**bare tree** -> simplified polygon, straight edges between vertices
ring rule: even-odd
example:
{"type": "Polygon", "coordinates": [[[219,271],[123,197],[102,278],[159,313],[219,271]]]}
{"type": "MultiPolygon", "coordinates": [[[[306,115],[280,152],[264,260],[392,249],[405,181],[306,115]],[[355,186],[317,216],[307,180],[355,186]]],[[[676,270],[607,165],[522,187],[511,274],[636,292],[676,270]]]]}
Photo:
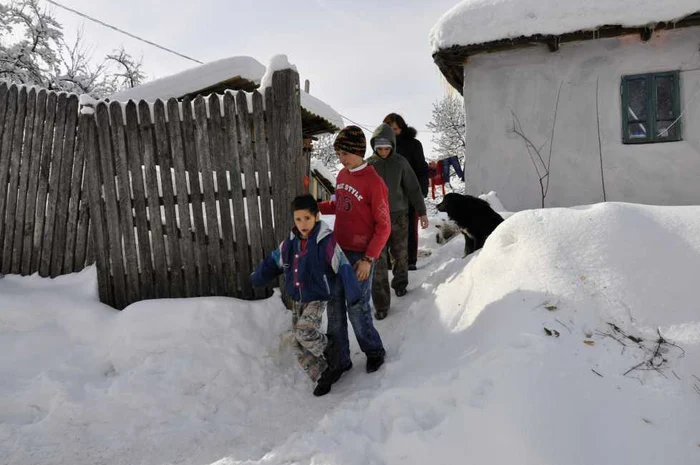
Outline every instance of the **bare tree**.
{"type": "Polygon", "coordinates": [[[62,27],[47,9],[40,8],[37,0],[19,0],[6,5],[0,5],[0,78],[24,84],[35,84],[49,89],[90,94],[95,97],[103,97],[123,88],[136,86],[144,80],[141,62],[135,60],[121,48],[108,55],[100,61],[95,62],[90,51],[85,43],[82,31],[78,31],[75,41],[71,43],[66,43],[62,27]]]}
{"type": "Polygon", "coordinates": [[[335,175],[337,175],[338,171],[337,167],[338,161],[337,155],[333,146],[335,138],[335,134],[323,134],[318,136],[318,140],[314,142],[311,157],[319,161],[335,175]]]}
{"type": "Polygon", "coordinates": [[[461,97],[454,95],[448,95],[433,104],[432,117],[432,121],[427,124],[428,129],[434,132],[433,141],[436,145],[435,149],[443,158],[458,155],[462,164],[465,155],[466,141],[466,127],[464,105],[461,97]]]}
{"type": "Polygon", "coordinates": [[[525,134],[519,119],[513,110],[511,109],[513,121],[513,128],[510,130],[522,138],[531,161],[535,169],[538,179],[541,195],[541,207],[544,208],[545,204],[545,200],[548,193],[550,182],[550,169],[553,150],[555,131],[559,103],[563,81],[559,85],[553,116],[553,119],[550,138],[538,146],[525,134]],[[542,153],[543,148],[549,143],[549,151],[546,160],[542,153]]]}

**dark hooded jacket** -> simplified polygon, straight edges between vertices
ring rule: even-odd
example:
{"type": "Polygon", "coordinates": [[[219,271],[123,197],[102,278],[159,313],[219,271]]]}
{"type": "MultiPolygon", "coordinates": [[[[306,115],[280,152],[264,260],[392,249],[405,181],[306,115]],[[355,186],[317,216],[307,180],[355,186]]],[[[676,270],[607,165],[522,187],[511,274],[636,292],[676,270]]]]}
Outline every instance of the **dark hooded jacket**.
{"type": "Polygon", "coordinates": [[[421,187],[423,198],[428,195],[429,182],[428,169],[423,150],[423,147],[420,141],[416,139],[417,130],[409,126],[406,130],[403,130],[396,140],[397,144],[396,151],[405,158],[407,159],[417,178],[421,187]]]}
{"type": "Polygon", "coordinates": [[[396,152],[396,139],[392,129],[389,125],[382,123],[376,128],[369,142],[374,152],[368,161],[382,178],[387,186],[391,213],[408,212],[409,204],[413,206],[414,210],[421,216],[426,214],[426,208],[418,180],[406,158],[396,152]],[[393,148],[388,158],[382,158],[377,155],[375,150],[378,139],[387,140],[393,148]]]}

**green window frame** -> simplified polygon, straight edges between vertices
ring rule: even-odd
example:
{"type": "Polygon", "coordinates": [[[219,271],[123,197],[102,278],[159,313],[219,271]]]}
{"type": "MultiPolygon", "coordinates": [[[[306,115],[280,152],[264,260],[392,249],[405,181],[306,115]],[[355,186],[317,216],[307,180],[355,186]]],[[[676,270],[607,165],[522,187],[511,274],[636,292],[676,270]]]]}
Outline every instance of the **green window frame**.
{"type": "Polygon", "coordinates": [[[680,84],[679,71],[662,72],[630,75],[623,76],[621,84],[622,108],[622,138],[624,144],[635,144],[680,141],[681,137],[680,84]]]}

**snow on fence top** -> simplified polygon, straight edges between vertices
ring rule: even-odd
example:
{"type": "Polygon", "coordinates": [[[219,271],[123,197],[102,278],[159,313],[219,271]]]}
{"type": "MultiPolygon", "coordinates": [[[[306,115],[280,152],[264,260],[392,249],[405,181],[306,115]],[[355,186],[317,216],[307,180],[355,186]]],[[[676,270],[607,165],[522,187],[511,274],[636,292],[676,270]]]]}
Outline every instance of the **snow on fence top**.
{"type": "Polygon", "coordinates": [[[538,34],[549,35],[556,35],[583,30],[593,30],[604,25],[618,25],[628,27],[642,26],[652,23],[674,21],[700,11],[700,1],[696,0],[464,0],[446,12],[432,28],[429,36],[433,52],[456,45],[464,46],[485,43],[502,39],[533,36],[538,34]]]}
{"type": "Polygon", "coordinates": [[[191,68],[176,74],[151,81],[130,89],[119,92],[110,96],[109,99],[115,101],[142,100],[153,101],[159,98],[163,100],[173,97],[177,98],[230,80],[235,77],[240,77],[257,85],[260,81],[265,72],[266,67],[253,58],[246,56],[238,56],[223,59],[191,68]]]}
{"type": "MultiPolygon", "coordinates": [[[[335,110],[325,103],[301,89],[300,94],[301,105],[303,109],[316,116],[321,117],[340,129],[344,127],[344,123],[342,118],[335,110]]],[[[264,89],[272,85],[272,76],[275,71],[286,69],[290,69],[297,70],[296,66],[290,63],[287,56],[283,54],[278,54],[271,58],[265,73],[261,80],[260,90],[264,95],[264,89]]]]}
{"type": "MultiPolygon", "coordinates": [[[[123,108],[129,100],[150,102],[150,107],[158,98],[164,102],[171,98],[178,98],[201,91],[205,94],[210,94],[205,89],[211,89],[238,76],[253,83],[264,97],[265,88],[271,86],[272,74],[276,71],[287,69],[297,69],[294,65],[290,64],[286,55],[276,55],[271,58],[269,65],[266,67],[253,58],[245,56],[227,58],[192,68],[176,74],[151,81],[133,88],[110,95],[109,100],[123,102],[123,108]]],[[[325,103],[302,90],[300,99],[302,108],[308,112],[327,121],[339,129],[344,126],[343,119],[335,110],[325,103]]],[[[248,93],[248,106],[252,111],[252,94],[248,93]]],[[[88,108],[84,112],[91,112],[88,108]]],[[[207,114],[209,114],[208,103],[207,114]]],[[[223,104],[221,108],[223,113],[223,104]]]]}

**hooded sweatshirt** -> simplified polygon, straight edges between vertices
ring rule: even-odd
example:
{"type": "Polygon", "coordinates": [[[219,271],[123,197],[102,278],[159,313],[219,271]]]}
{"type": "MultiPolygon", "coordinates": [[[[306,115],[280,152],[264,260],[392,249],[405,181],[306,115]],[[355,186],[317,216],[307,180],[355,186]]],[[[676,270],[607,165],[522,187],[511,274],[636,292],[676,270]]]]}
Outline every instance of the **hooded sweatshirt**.
{"type": "Polygon", "coordinates": [[[368,163],[372,165],[385,182],[388,190],[390,209],[391,213],[408,212],[409,202],[420,216],[426,215],[426,208],[419,182],[407,159],[396,152],[396,139],[392,129],[389,125],[382,123],[376,128],[370,141],[374,154],[368,159],[368,163]],[[376,144],[384,144],[388,142],[391,146],[391,152],[387,158],[382,158],[376,154],[376,144]]]}

